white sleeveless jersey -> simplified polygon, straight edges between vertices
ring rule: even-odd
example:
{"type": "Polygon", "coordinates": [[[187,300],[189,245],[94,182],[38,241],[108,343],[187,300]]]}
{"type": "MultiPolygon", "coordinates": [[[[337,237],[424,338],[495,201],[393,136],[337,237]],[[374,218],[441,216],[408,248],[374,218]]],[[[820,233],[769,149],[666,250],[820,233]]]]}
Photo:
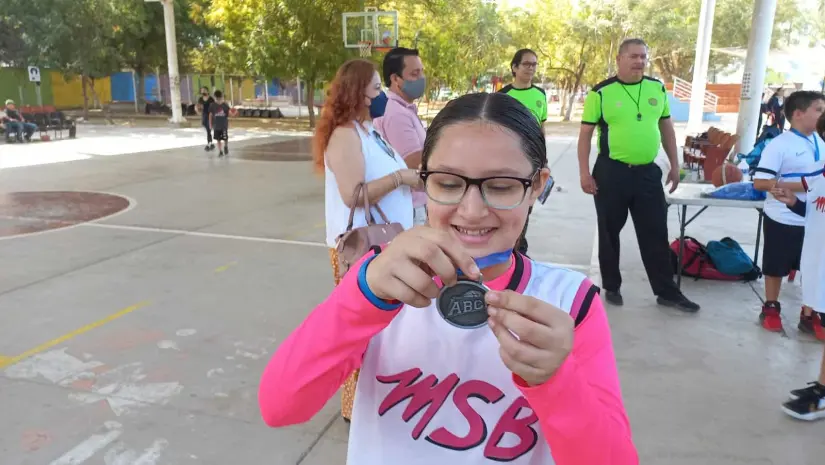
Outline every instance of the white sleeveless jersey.
{"type": "MultiPolygon", "coordinates": [[[[474,329],[458,329],[442,319],[433,302],[427,309],[405,307],[394,319],[390,325],[372,339],[365,354],[357,385],[348,452],[347,465],[468,465],[501,462],[523,465],[545,465],[554,463],[537,418],[512,379],[512,374],[499,357],[499,342],[487,325],[474,329]]],[[[586,276],[579,273],[525,259],[521,264],[519,259],[508,289],[523,289],[522,293],[541,299],[569,313],[575,297],[586,276]]]]}
{"type": "Polygon", "coordinates": [[[805,222],[805,235],[800,270],[802,274],[803,298],[803,304],[811,307],[818,312],[825,313],[825,176],[820,175],[813,178],[808,178],[807,207],[805,222]]]}
{"type": "MultiPolygon", "coordinates": [[[[408,167],[400,155],[380,139],[371,122],[366,121],[363,129],[357,122],[353,123],[361,141],[361,149],[364,159],[365,170],[364,177],[366,183],[408,167]],[[385,147],[393,154],[386,152],[385,147]]],[[[325,202],[326,242],[329,247],[335,247],[338,236],[346,231],[350,210],[342,199],[334,173],[330,170],[325,159],[325,202]]],[[[386,216],[389,222],[396,222],[401,224],[405,230],[413,227],[413,212],[412,193],[409,186],[402,185],[381,198],[377,203],[386,216]]],[[[353,219],[353,229],[367,225],[363,207],[357,207],[353,219]]],[[[383,222],[374,207],[372,213],[377,223],[383,222]]],[[[373,205],[377,202],[370,200],[373,205]]]]}

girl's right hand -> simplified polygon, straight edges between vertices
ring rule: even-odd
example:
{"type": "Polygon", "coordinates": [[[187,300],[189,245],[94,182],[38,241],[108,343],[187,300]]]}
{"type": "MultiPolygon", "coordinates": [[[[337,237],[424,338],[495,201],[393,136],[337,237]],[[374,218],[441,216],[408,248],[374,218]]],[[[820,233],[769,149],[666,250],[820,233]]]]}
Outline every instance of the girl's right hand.
{"type": "Polygon", "coordinates": [[[368,266],[366,273],[367,284],[372,292],[379,298],[390,301],[396,300],[418,308],[427,307],[440,291],[433,279],[437,275],[446,286],[457,281],[457,269],[461,269],[466,276],[472,279],[480,279],[480,271],[472,257],[457,240],[445,232],[423,225],[403,232],[394,238],[390,243],[368,266]]]}

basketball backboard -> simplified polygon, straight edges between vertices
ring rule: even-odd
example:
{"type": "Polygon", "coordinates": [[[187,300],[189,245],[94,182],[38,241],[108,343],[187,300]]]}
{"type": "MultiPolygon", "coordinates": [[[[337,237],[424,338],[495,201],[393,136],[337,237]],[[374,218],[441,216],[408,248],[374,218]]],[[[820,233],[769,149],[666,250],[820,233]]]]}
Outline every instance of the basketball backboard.
{"type": "Polygon", "coordinates": [[[398,43],[398,11],[380,11],[374,8],[368,8],[361,12],[350,12],[342,14],[344,47],[354,49],[361,48],[365,42],[370,42],[372,48],[385,49],[396,47],[398,43]]]}

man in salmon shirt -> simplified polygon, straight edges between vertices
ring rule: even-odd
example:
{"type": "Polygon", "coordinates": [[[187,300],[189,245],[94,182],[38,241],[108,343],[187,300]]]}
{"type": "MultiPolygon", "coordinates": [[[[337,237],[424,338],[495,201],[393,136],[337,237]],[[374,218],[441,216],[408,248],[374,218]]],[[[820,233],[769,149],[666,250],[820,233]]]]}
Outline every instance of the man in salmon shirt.
{"type": "MultiPolygon", "coordinates": [[[[409,168],[419,169],[426,131],[418,116],[418,108],[413,102],[424,94],[426,86],[423,64],[419,56],[418,50],[399,47],[391,50],[385,55],[383,62],[383,78],[388,90],[388,101],[384,115],[374,120],[375,127],[388,142],[404,159],[409,168]]],[[[413,191],[414,225],[426,224],[426,194],[422,191],[413,191]]]]}

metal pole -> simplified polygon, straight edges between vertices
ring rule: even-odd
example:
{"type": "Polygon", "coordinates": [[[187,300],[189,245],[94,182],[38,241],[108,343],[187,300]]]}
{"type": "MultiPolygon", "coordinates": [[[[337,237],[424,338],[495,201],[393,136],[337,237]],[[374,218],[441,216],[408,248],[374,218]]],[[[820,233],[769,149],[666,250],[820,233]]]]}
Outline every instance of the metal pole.
{"type": "Polygon", "coordinates": [[[301,98],[302,97],[301,90],[301,80],[299,76],[297,79],[297,98],[298,114],[298,118],[301,118],[301,111],[302,107],[301,98]]]}
{"type": "Polygon", "coordinates": [[[736,148],[737,153],[749,153],[753,148],[758,131],[757,127],[769,53],[773,26],[777,4],[777,0],[757,0],[754,8],[748,48],[742,82],[741,96],[737,128],[737,133],[739,137],[736,148]]]}
{"type": "Polygon", "coordinates": [[[233,79],[230,75],[229,85],[230,83],[230,101],[233,105],[235,104],[234,99],[234,86],[233,79]]]}
{"type": "Polygon", "coordinates": [[[43,106],[42,102],[41,89],[40,87],[41,83],[37,81],[36,86],[36,94],[38,105],[38,106],[42,107],[43,106]]]}
{"type": "MultiPolygon", "coordinates": [[[[172,114],[171,123],[181,123],[185,121],[182,115],[180,89],[180,79],[178,71],[178,62],[176,46],[176,38],[173,0],[163,0],[162,3],[164,10],[164,19],[170,87],[172,114]]],[[[158,86],[161,86],[159,81],[158,86]]]]}
{"type": "Polygon", "coordinates": [[[698,132],[702,124],[705,102],[705,94],[710,51],[711,47],[715,6],[716,0],[703,0],[702,2],[696,48],[689,114],[687,129],[688,133],[698,132]]]}
{"type": "Polygon", "coordinates": [[[134,94],[134,100],[135,112],[136,114],[140,113],[139,108],[139,101],[137,88],[136,77],[136,72],[133,70],[131,73],[133,90],[134,94]]]}

